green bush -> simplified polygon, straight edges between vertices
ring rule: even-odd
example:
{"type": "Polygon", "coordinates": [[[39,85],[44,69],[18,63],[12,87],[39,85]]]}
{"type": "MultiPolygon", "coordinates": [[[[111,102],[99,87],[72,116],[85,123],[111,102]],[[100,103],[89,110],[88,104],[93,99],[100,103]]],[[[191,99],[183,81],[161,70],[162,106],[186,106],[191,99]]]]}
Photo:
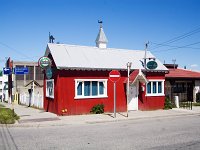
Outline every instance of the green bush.
{"type": "Polygon", "coordinates": [[[172,109],[173,106],[169,98],[170,97],[167,97],[165,98],[164,109],[172,109]]]}
{"type": "Polygon", "coordinates": [[[19,118],[15,112],[14,114],[14,111],[8,108],[0,108],[0,124],[14,124],[16,119],[17,121],[19,118]]]}
{"type": "Polygon", "coordinates": [[[90,112],[94,114],[99,114],[104,113],[104,105],[102,104],[98,104],[94,106],[93,106],[90,112]]]}

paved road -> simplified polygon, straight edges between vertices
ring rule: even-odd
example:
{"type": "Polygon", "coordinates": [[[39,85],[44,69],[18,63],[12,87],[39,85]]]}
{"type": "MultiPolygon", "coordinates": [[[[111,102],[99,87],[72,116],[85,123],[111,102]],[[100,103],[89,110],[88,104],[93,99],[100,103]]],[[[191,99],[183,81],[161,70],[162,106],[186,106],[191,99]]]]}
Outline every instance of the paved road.
{"type": "Polygon", "coordinates": [[[164,118],[157,118],[133,120],[122,121],[118,122],[100,123],[93,124],[71,125],[60,126],[38,127],[0,127],[0,148],[3,150],[45,150],[52,150],[56,149],[61,150],[94,150],[92,149],[102,150],[106,149],[111,150],[138,150],[142,149],[159,150],[199,150],[200,144],[200,116],[196,115],[192,116],[188,116],[164,118]]]}

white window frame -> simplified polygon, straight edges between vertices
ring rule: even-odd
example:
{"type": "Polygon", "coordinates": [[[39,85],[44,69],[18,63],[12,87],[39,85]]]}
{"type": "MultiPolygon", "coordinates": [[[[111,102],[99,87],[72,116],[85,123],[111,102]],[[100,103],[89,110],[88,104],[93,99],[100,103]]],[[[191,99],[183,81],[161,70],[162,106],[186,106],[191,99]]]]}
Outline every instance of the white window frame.
{"type": "Polygon", "coordinates": [[[50,80],[46,80],[46,97],[53,98],[54,98],[54,79],[48,79],[50,80]],[[52,94],[50,96],[49,89],[47,86],[47,82],[52,82],[52,94]]]}
{"type": "MultiPolygon", "coordinates": [[[[107,94],[107,80],[109,79],[75,79],[75,99],[79,99],[94,98],[103,98],[108,97],[107,94]],[[91,82],[93,81],[97,81],[97,94],[96,96],[90,95],[92,96],[84,96],[84,83],[85,81],[89,81],[90,83],[90,85],[91,87],[91,82]],[[99,82],[103,82],[104,86],[104,94],[99,94],[99,82]],[[81,82],[82,82],[82,95],[78,95],[77,91],[78,93],[77,87],[78,89],[78,83],[81,82]]],[[[92,88],[90,87],[90,94],[92,92],[92,88]]]]}
{"type": "Polygon", "coordinates": [[[160,80],[152,79],[148,79],[149,82],[148,83],[146,83],[146,96],[165,96],[164,90],[164,86],[165,80],[160,80]],[[160,93],[158,93],[158,82],[161,82],[162,86],[162,92],[160,93]],[[150,81],[151,83],[151,93],[147,93],[148,89],[148,87],[147,86],[150,81]],[[156,93],[153,93],[153,82],[156,82],[156,93]]]}

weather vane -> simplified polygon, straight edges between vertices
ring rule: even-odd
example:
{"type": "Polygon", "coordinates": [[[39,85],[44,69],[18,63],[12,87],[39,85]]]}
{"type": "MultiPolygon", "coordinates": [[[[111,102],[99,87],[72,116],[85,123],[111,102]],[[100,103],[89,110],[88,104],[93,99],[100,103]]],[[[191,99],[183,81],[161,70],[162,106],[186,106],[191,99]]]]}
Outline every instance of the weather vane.
{"type": "Polygon", "coordinates": [[[102,27],[103,20],[102,22],[102,20],[98,20],[98,24],[99,22],[101,29],[102,27]]]}

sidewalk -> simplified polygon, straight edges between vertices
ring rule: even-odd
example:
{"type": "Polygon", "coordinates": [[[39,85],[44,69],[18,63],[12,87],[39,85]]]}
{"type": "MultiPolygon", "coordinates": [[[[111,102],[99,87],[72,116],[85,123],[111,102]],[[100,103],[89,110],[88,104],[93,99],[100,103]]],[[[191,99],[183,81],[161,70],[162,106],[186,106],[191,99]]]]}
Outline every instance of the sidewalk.
{"type": "Polygon", "coordinates": [[[20,116],[20,120],[14,124],[8,126],[21,127],[34,127],[55,126],[71,125],[80,124],[92,124],[97,123],[112,122],[141,119],[148,118],[171,117],[174,116],[199,115],[200,115],[200,107],[193,107],[193,110],[175,108],[170,110],[165,110],[145,111],[130,111],[128,114],[128,118],[125,116],[127,115],[125,112],[116,114],[116,118],[113,117],[113,113],[97,114],[80,115],[66,116],[58,116],[55,114],[49,112],[45,112],[44,110],[35,109],[30,107],[19,105],[14,105],[12,106],[11,104],[3,103],[0,102],[0,104],[2,104],[7,107],[10,108],[14,107],[14,112],[20,116]]]}

